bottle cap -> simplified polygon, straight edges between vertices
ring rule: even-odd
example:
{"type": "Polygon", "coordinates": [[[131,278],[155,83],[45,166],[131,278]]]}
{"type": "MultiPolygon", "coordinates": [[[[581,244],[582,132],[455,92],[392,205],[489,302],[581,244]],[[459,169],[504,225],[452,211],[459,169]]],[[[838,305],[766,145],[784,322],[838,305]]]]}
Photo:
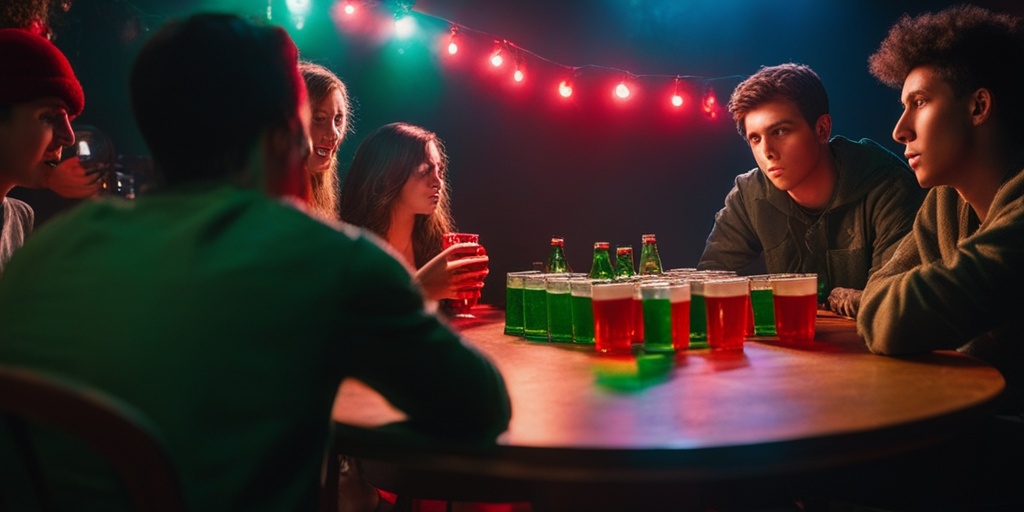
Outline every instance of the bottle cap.
{"type": "Polygon", "coordinates": [[[644,234],[643,236],[642,234],[642,239],[643,243],[656,243],[656,239],[655,234],[644,234]]]}
{"type": "Polygon", "coordinates": [[[617,246],[616,251],[617,255],[627,254],[631,254],[632,252],[632,247],[630,246],[617,246]]]}
{"type": "Polygon", "coordinates": [[[563,238],[559,237],[552,237],[551,240],[551,245],[556,245],[560,246],[564,245],[564,241],[563,238]]]}
{"type": "Polygon", "coordinates": [[[595,242],[594,245],[594,249],[601,249],[608,250],[610,246],[609,242],[595,242]]]}

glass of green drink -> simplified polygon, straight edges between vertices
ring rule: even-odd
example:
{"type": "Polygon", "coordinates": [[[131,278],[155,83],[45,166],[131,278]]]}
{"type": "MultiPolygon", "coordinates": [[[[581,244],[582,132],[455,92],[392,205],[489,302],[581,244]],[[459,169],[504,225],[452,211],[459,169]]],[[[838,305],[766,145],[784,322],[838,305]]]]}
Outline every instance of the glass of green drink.
{"type": "Polygon", "coordinates": [[[523,295],[523,313],[524,335],[527,339],[537,341],[548,341],[547,297],[546,292],[546,277],[551,274],[536,273],[524,276],[523,295]]]}
{"type": "Polygon", "coordinates": [[[551,276],[546,281],[546,299],[548,330],[549,340],[555,342],[567,342],[572,341],[572,328],[571,305],[570,285],[568,276],[551,276]]]}
{"type": "Polygon", "coordinates": [[[752,308],[755,336],[774,336],[776,333],[773,298],[769,275],[749,276],[750,297],[752,308]]]}
{"type": "Polygon", "coordinates": [[[643,334],[643,350],[648,353],[669,352],[674,352],[674,346],[672,334],[672,321],[669,283],[664,281],[649,281],[641,284],[640,288],[642,311],[642,317],[644,325],[643,334]]]}
{"type": "Polygon", "coordinates": [[[539,271],[521,271],[507,273],[506,288],[506,301],[505,322],[504,335],[522,336],[524,333],[523,316],[524,312],[523,303],[523,296],[525,281],[525,276],[531,274],[539,274],[539,271]]]}
{"type": "Polygon", "coordinates": [[[573,338],[574,343],[589,344],[594,344],[594,324],[592,300],[592,280],[587,278],[571,278],[570,283],[571,307],[573,338]]]}

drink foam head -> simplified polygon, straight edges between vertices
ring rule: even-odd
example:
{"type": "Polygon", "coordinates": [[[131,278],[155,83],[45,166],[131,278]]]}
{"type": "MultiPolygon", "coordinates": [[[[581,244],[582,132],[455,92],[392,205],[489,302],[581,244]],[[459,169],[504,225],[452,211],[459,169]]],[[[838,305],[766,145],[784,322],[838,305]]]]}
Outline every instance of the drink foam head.
{"type": "Polygon", "coordinates": [[[612,283],[610,284],[595,284],[592,289],[592,296],[594,301],[604,300],[633,299],[634,289],[633,283],[612,283]]]}
{"type": "Polygon", "coordinates": [[[804,296],[817,294],[817,276],[812,276],[773,278],[771,282],[773,295],[782,296],[804,296]]]}
{"type": "Polygon", "coordinates": [[[710,280],[704,283],[704,297],[734,297],[747,295],[748,291],[748,281],[744,278],[736,279],[710,280]]]}
{"type": "Polygon", "coordinates": [[[672,284],[669,289],[670,293],[670,301],[674,303],[691,301],[691,291],[689,283],[683,283],[681,284],[672,284]]]}

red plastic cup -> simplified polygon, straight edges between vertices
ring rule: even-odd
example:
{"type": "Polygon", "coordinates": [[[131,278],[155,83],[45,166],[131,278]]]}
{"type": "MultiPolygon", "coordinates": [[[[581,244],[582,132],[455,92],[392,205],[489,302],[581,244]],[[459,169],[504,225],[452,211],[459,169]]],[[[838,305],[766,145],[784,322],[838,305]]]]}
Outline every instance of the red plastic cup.
{"type": "Polygon", "coordinates": [[[713,350],[742,350],[750,312],[749,297],[749,286],[746,278],[731,278],[729,279],[709,280],[704,283],[704,293],[707,321],[707,337],[709,346],[713,350]]]}
{"type": "Polygon", "coordinates": [[[593,309],[595,346],[598,352],[609,354],[630,354],[632,349],[632,340],[634,316],[633,301],[634,285],[630,282],[612,282],[610,283],[595,283],[592,287],[592,305],[593,309]]]}
{"type": "Polygon", "coordinates": [[[811,274],[794,275],[790,274],[783,277],[770,277],[774,306],[776,334],[780,341],[789,342],[808,342],[813,341],[815,333],[815,321],[817,310],[817,275],[811,274]]]}
{"type": "MultiPolygon", "coordinates": [[[[476,305],[481,295],[480,289],[472,291],[459,292],[456,299],[444,299],[448,310],[453,316],[463,318],[475,318],[471,313],[472,308],[476,305]]],[[[453,245],[461,243],[479,243],[479,235],[474,233],[445,233],[443,236],[443,248],[447,248],[453,245]]]]}

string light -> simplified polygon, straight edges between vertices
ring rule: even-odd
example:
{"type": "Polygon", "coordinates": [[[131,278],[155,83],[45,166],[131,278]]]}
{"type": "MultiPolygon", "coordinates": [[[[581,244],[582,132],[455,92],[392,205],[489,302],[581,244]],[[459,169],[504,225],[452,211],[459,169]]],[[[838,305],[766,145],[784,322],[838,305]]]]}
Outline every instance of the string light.
{"type": "Polygon", "coordinates": [[[311,6],[310,0],[286,0],[286,6],[290,14],[294,21],[297,30],[301,30],[304,28],[305,18],[309,13],[311,6]]]}
{"type": "Polygon", "coordinates": [[[679,85],[680,77],[677,76],[674,81],[674,89],[673,94],[670,101],[673,106],[678,108],[682,106],[684,102],[682,97],[679,92],[679,85]]]}
{"type": "Polygon", "coordinates": [[[560,82],[558,89],[559,94],[564,98],[569,98],[573,93],[573,86],[572,79],[566,79],[560,82]]]}
{"type": "Polygon", "coordinates": [[[499,67],[503,65],[504,59],[501,52],[503,52],[499,46],[495,51],[490,58],[490,63],[495,67],[499,67]]]}
{"type": "Polygon", "coordinates": [[[614,90],[614,95],[619,98],[624,100],[629,98],[631,94],[631,91],[627,83],[628,77],[620,81],[617,85],[614,90]]]}
{"type": "Polygon", "coordinates": [[[448,46],[448,53],[451,55],[455,55],[458,51],[458,45],[456,40],[458,31],[457,26],[453,25],[451,29],[451,34],[448,46]]]}
{"type": "Polygon", "coordinates": [[[717,118],[719,109],[717,99],[714,90],[709,87],[705,92],[702,102],[702,108],[705,114],[708,118],[713,120],[717,118]]]}
{"type": "MultiPolygon", "coordinates": [[[[360,9],[367,13],[370,5],[385,5],[393,9],[396,35],[406,39],[417,29],[416,20],[433,20],[448,23],[450,33],[446,50],[449,55],[470,51],[475,45],[466,46],[466,37],[479,37],[494,40],[495,47],[487,56],[491,68],[501,68],[509,57],[514,59],[515,67],[512,78],[515,83],[523,83],[526,79],[525,70],[529,65],[533,74],[538,71],[527,60],[541,61],[552,67],[568,70],[568,76],[558,83],[558,94],[564,98],[571,98],[577,86],[586,86],[584,79],[605,74],[617,75],[622,78],[614,85],[611,98],[624,101],[632,99],[639,88],[645,86],[640,82],[672,80],[672,92],[668,99],[673,109],[680,109],[690,102],[685,96],[689,90],[704,90],[699,101],[692,101],[696,110],[710,120],[716,120],[723,110],[711,84],[720,80],[741,79],[746,77],[738,75],[711,77],[676,74],[637,74],[627,70],[599,65],[572,66],[557,62],[518,46],[494,34],[477,30],[443,18],[418,12],[415,18],[411,15],[415,0],[342,0],[336,4],[346,15],[352,15],[360,9]],[[694,89],[685,89],[687,83],[695,84],[694,89]]],[[[293,20],[300,30],[313,0],[285,0],[293,20]]],[[[270,20],[272,2],[267,0],[266,15],[270,20]]]]}

